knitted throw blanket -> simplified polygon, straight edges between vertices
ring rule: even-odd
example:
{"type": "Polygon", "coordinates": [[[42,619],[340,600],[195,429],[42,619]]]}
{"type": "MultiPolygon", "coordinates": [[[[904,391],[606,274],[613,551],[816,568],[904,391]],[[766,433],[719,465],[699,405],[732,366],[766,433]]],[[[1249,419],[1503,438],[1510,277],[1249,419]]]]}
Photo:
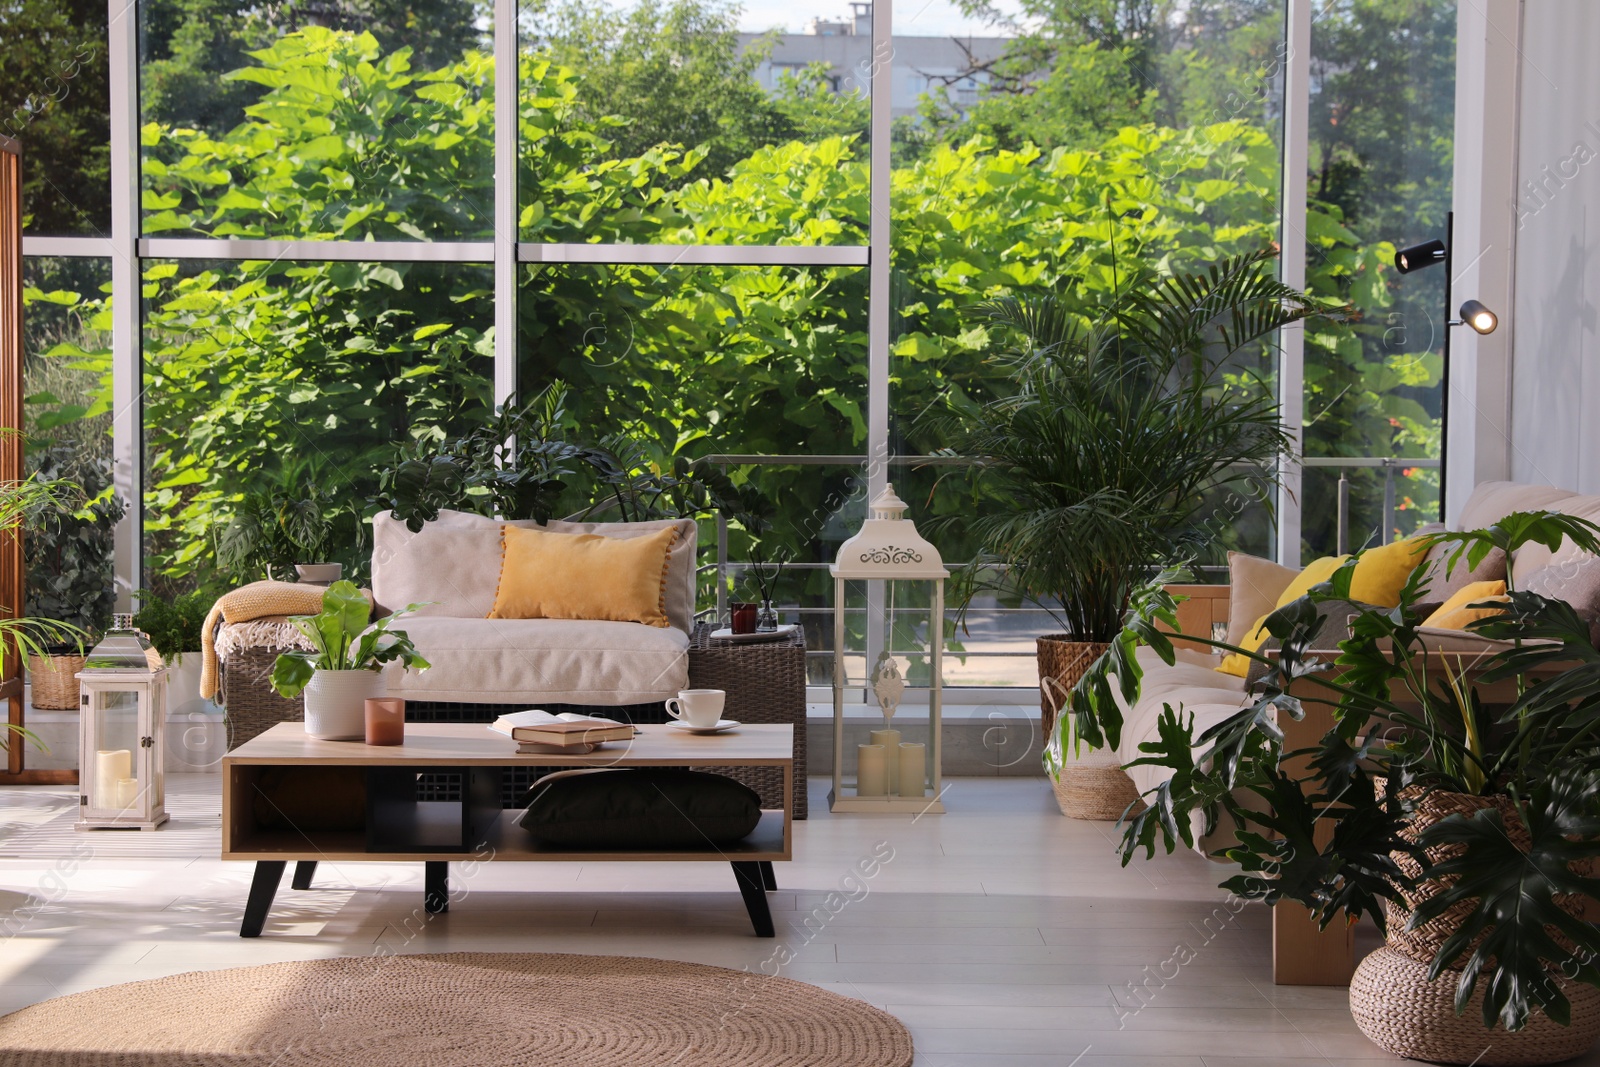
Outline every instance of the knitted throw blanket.
{"type": "Polygon", "coordinates": [[[201,696],[209,700],[218,690],[217,650],[214,636],[218,623],[232,624],[247,623],[273,616],[309,615],[321,612],[324,587],[276,581],[259,581],[228,592],[215,603],[207,616],[202,633],[202,674],[200,688],[201,696]]]}

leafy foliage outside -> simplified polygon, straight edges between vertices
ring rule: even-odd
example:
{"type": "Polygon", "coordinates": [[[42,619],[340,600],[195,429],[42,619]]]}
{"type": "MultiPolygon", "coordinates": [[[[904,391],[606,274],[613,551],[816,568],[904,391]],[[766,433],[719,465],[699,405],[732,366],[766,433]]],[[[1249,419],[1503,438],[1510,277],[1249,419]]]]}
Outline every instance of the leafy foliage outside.
{"type": "MultiPolygon", "coordinates": [[[[218,580],[217,533],[297,463],[346,506],[371,514],[378,476],[401,452],[452,438],[491,418],[492,287],[488,269],[393,263],[148,263],[145,278],[147,544],[158,591],[218,580]]],[[[1003,386],[1002,344],[974,309],[986,299],[1050,291],[1077,315],[1092,316],[1115,292],[1116,263],[1168,272],[1266,248],[1276,239],[1277,155],[1271,134],[1244,111],[1209,109],[1224,120],[1171,129],[1131,114],[1132,125],[1047,147],[986,132],[931,141],[904,155],[891,176],[896,330],[891,380],[896,449],[938,448],[933,415],[974,410],[1003,386]]],[[[184,111],[176,94],[148,107],[145,130],[145,230],[160,234],[399,240],[485,235],[492,201],[493,58],[471,48],[413,53],[371,20],[347,31],[308,25],[236,48],[242,124],[184,111]]],[[[648,460],[661,470],[710,452],[858,454],[865,443],[866,271],[851,267],[761,268],[526,265],[518,316],[524,395],[559,380],[568,384],[574,423],[650,442],[648,460]]],[[[868,172],[851,100],[821,114],[815,83],[794,77],[765,118],[731,139],[679,143],[641,133],[646,115],[607,112],[648,106],[628,69],[567,63],[575,31],[535,43],[521,56],[522,240],[803,245],[865,242],[868,172]]],[[[759,486],[787,520],[768,536],[800,559],[824,558],[824,522],[852,472],[732,468],[734,482],[759,486]]],[[[1361,244],[1333,210],[1313,209],[1311,291],[1380,309],[1392,303],[1384,243],[1361,244]]],[[[674,7],[634,16],[616,57],[690,56],[716,92],[740,94],[746,73],[690,48],[728,27],[674,7]]],[[[56,343],[45,359],[98,369],[102,387],[84,409],[109,403],[109,357],[93,334],[56,343]]],[[[1307,343],[1364,374],[1372,364],[1353,326],[1317,324],[1307,343]]],[[[69,305],[87,321],[105,317],[105,298],[84,288],[29,291],[30,306],[69,305]]],[[[951,477],[917,506],[950,515],[982,499],[982,485],[951,477]]],[[[347,536],[332,556],[359,574],[360,539],[347,536]]],[[[38,409],[66,413],[69,405],[40,398],[38,409]]],[[[178,28],[197,35],[193,11],[178,28]]]]}

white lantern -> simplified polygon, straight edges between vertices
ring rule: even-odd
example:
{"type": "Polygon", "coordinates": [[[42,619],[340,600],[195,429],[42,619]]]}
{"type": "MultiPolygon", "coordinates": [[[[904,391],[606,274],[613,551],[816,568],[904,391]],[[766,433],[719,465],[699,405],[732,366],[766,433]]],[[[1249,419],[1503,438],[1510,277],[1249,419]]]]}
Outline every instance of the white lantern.
{"type": "Polygon", "coordinates": [[[169,819],[164,809],[164,732],[167,698],[167,669],[144,635],[133,629],[132,615],[116,615],[111,629],[88,655],[80,674],[80,816],[76,829],[156,829],[169,819]]]}
{"type": "Polygon", "coordinates": [[[943,813],[941,759],[942,663],[944,636],[944,581],[949,577],[938,550],[920,535],[912,521],[904,517],[907,507],[890,485],[870,504],[869,517],[859,532],[842,544],[830,570],[835,582],[833,789],[830,794],[830,812],[943,813]],[[883,588],[890,606],[889,642],[869,670],[868,686],[884,716],[884,728],[868,735],[869,744],[846,745],[844,711],[846,582],[856,580],[883,588]],[[894,592],[897,583],[930,582],[932,586],[927,628],[929,677],[927,742],[906,741],[892,721],[907,685],[893,646],[894,592]]]}

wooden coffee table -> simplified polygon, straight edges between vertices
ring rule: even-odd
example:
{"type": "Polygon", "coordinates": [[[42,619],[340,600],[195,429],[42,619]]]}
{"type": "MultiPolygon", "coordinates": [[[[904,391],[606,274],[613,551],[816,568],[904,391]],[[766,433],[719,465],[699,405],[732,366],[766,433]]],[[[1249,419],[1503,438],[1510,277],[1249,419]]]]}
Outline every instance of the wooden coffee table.
{"type": "Polygon", "coordinates": [[[430,914],[448,911],[448,865],[452,856],[464,861],[571,862],[723,862],[730,863],[757,936],[775,936],[766,893],[776,888],[772,862],[792,859],[794,725],[750,724],[721,735],[695,735],[663,725],[644,725],[631,743],[613,743],[587,755],[517,755],[515,742],[478,724],[406,724],[404,745],[383,747],[308,737],[300,722],[280,723],[223,757],[222,860],[255,860],[256,868],[240,932],[241,937],[259,937],[287,862],[297,862],[293,888],[308,889],[318,861],[424,862],[424,905],[430,914]],[[520,764],[544,767],[780,767],[783,772],[783,809],[763,811],[756,831],[737,844],[700,850],[578,850],[541,847],[516,824],[522,810],[501,808],[501,773],[520,764]],[[261,776],[272,768],[343,767],[363,777],[366,801],[363,829],[330,831],[270,828],[258,824],[256,809],[261,776]],[[461,800],[418,800],[417,775],[452,771],[462,777],[461,800]]]}

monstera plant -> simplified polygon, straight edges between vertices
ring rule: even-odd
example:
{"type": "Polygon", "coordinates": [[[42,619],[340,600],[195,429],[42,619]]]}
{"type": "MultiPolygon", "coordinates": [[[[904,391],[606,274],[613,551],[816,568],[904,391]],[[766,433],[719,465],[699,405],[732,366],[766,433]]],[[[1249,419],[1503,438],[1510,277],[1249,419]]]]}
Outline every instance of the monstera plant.
{"type": "MultiPolygon", "coordinates": [[[[1349,617],[1349,635],[1333,650],[1312,647],[1325,622],[1319,604],[1348,601],[1354,558],[1326,583],[1267,617],[1264,625],[1282,649],[1256,652],[1198,635],[1194,640],[1249,657],[1265,670],[1238,712],[1200,732],[1182,706],[1165,705],[1156,739],[1141,744],[1134,764],[1158,767],[1170,775],[1147,795],[1148,808],[1124,821],[1123,860],[1194,842],[1228,817],[1238,829],[1223,853],[1243,870],[1222,884],[1242,896],[1303,904],[1324,924],[1371,915],[1394,947],[1427,950],[1427,980],[1453,982],[1456,1013],[1481,1000],[1482,1025],[1514,1032],[1536,1023],[1600,1027],[1600,931],[1580,914],[1600,893],[1593,871],[1600,854],[1600,652],[1591,642],[1590,621],[1563,602],[1513,588],[1502,598],[1478,604],[1490,612],[1469,624],[1477,652],[1452,658],[1422,626],[1423,568],[1413,574],[1395,609],[1369,609],[1349,617]],[[1289,751],[1282,725],[1317,706],[1331,711],[1333,727],[1307,750],[1289,751]]],[[[1122,740],[1122,710],[1138,697],[1143,673],[1134,652],[1143,644],[1170,665],[1176,654],[1164,626],[1176,628],[1175,599],[1156,584],[1139,591],[1120,634],[1070,695],[1076,734],[1092,743],[1116,747],[1122,740]]],[[[1474,567],[1496,547],[1511,556],[1530,543],[1600,555],[1600,528],[1581,518],[1546,512],[1513,513],[1485,530],[1429,535],[1427,543],[1449,543],[1448,565],[1474,567]]],[[[1060,738],[1046,758],[1058,769],[1067,756],[1060,738]]]]}

